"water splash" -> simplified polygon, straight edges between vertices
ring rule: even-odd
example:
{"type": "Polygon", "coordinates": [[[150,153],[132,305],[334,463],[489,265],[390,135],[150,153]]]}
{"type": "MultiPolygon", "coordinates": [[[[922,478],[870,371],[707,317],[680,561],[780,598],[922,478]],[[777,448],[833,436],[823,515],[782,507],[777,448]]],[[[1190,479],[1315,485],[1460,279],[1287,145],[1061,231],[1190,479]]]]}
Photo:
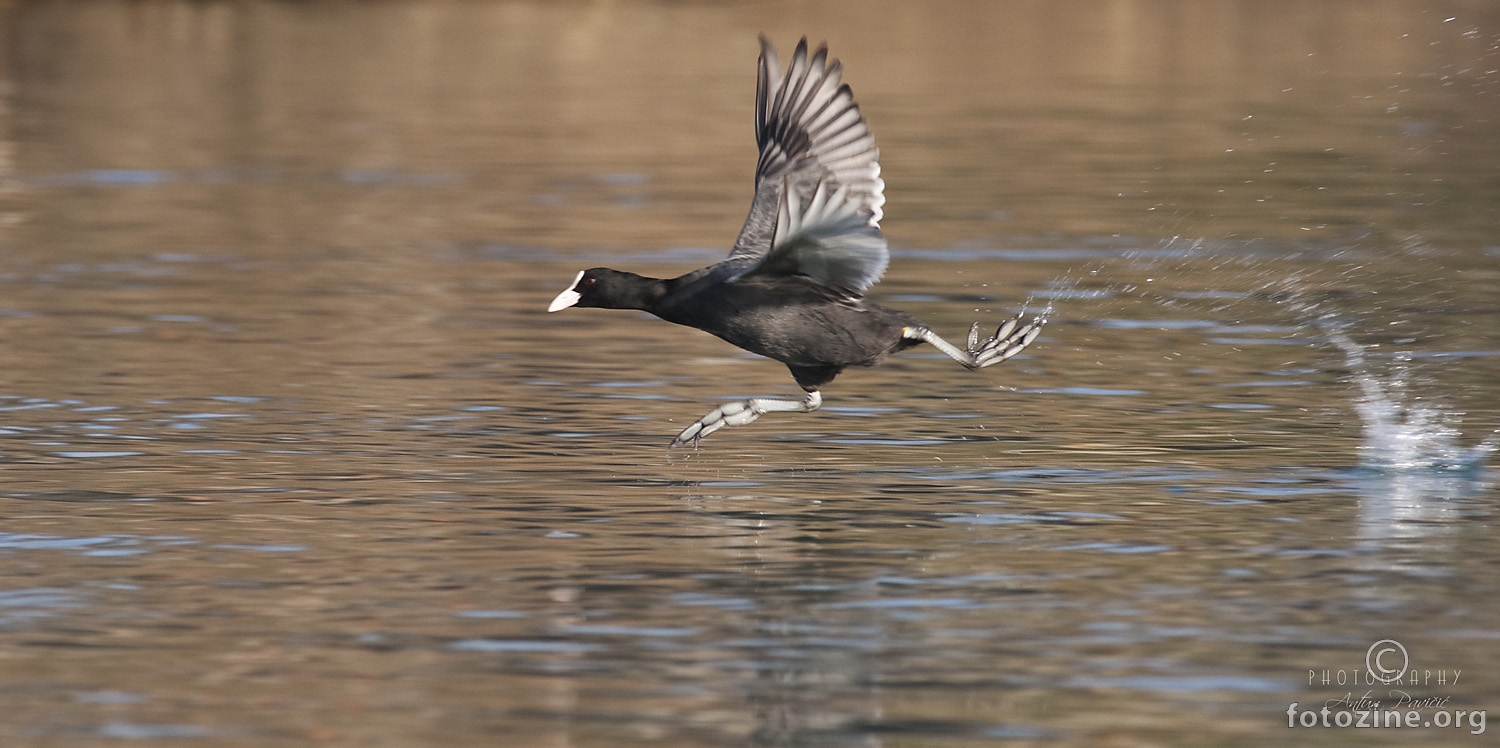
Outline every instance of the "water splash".
{"type": "Polygon", "coordinates": [[[1360,455],[1361,467],[1382,472],[1437,472],[1457,474],[1477,479],[1489,454],[1495,450],[1500,439],[1499,429],[1471,447],[1462,446],[1460,426],[1463,414],[1436,402],[1420,402],[1422,397],[1411,394],[1411,354],[1395,353],[1393,368],[1384,377],[1369,363],[1366,348],[1353,341],[1336,318],[1326,315],[1316,321],[1328,341],[1344,354],[1345,362],[1362,394],[1353,404],[1362,422],[1363,434],[1360,455]]]}
{"type": "MultiPolygon", "coordinates": [[[[1360,547],[1386,551],[1426,549],[1456,532],[1461,520],[1479,510],[1462,499],[1479,494],[1487,487],[1481,476],[1487,456],[1496,449],[1499,429],[1469,448],[1463,445],[1459,428],[1463,414],[1440,402],[1413,394],[1411,353],[1393,354],[1391,367],[1380,368],[1371,363],[1368,348],[1355,342],[1347,333],[1347,325],[1330,313],[1314,319],[1327,341],[1342,352],[1351,377],[1361,392],[1354,404],[1363,426],[1359,468],[1354,477],[1360,498],[1356,534],[1360,547]]],[[[1425,574],[1431,571],[1409,557],[1382,553],[1378,568],[1425,574]]]]}

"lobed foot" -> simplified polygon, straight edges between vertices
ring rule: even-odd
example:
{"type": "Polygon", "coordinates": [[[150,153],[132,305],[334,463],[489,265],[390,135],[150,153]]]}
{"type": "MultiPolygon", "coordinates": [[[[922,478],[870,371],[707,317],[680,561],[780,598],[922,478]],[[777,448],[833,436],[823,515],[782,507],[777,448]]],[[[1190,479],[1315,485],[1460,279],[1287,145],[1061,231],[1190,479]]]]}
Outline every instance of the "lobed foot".
{"type": "Polygon", "coordinates": [[[995,334],[981,341],[978,337],[980,324],[976,321],[972,326],[968,336],[966,351],[973,362],[960,362],[971,369],[980,369],[1005,361],[1023,350],[1036,339],[1046,322],[1046,317],[1036,317],[1028,322],[1023,322],[1024,315],[1019,315],[1000,325],[995,334]]]}
{"type": "Polygon", "coordinates": [[[903,332],[904,337],[929,343],[970,370],[975,370],[994,365],[1013,357],[1035,340],[1046,321],[1046,317],[1036,317],[1024,322],[1024,315],[1019,315],[1002,324],[993,335],[981,341],[979,337],[979,323],[975,321],[969,332],[966,349],[962,349],[950,343],[925,326],[908,327],[903,332]]]}
{"type": "Polygon", "coordinates": [[[811,412],[821,407],[821,394],[813,389],[802,401],[764,398],[753,398],[742,401],[727,403],[711,411],[687,427],[674,438],[670,446],[674,447],[692,442],[696,446],[700,439],[728,425],[744,425],[754,421],[767,412],[811,412]]]}

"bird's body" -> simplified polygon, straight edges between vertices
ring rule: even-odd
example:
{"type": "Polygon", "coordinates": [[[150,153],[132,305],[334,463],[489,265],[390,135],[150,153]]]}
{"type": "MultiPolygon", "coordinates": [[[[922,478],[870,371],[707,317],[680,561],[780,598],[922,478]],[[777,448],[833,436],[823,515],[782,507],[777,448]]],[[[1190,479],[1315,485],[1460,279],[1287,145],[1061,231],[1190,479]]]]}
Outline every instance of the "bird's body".
{"type": "Polygon", "coordinates": [[[820,388],[850,366],[873,366],[892,353],[925,341],[971,369],[987,367],[1013,356],[1033,341],[1045,320],[1009,319],[992,337],[980,342],[974,324],[965,350],[951,345],[909,314],[880,306],[863,298],[864,291],[882,276],[890,256],[879,226],[884,200],[877,148],[848,86],[841,84],[841,66],[820,47],[810,58],[803,39],[783,79],[775,77],[779,69],[774,49],[762,38],[755,123],[760,156],[756,174],[756,193],[749,215],[729,258],[673,279],[657,279],[606,268],[586,269],[549,305],[549,312],[572,306],[645,310],[664,320],[706,331],[741,348],[784,363],[807,395],[801,401],[758,398],[722,405],[682,431],[672,443],[692,442],[726,425],[746,424],[767,411],[813,411],[821,405],[820,388]]]}
{"type": "Polygon", "coordinates": [[[858,298],[842,297],[803,277],[760,276],[725,282],[718,266],[710,266],[673,279],[659,280],[616,271],[594,270],[599,283],[610,283],[642,291],[631,296],[626,307],[646,311],[666,321],[700,329],[748,351],[779,361],[791,368],[799,384],[817,386],[830,382],[845,367],[875,365],[891,353],[921,342],[904,336],[902,331],[921,324],[914,316],[858,298]]]}

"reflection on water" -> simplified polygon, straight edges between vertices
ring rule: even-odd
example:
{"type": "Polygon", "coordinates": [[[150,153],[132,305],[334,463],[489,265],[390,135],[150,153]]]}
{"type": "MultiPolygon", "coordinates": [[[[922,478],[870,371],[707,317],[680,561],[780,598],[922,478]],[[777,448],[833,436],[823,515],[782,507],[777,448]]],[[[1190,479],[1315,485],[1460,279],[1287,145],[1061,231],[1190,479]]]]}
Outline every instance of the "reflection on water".
{"type": "MultiPolygon", "coordinates": [[[[1348,669],[1374,640],[1397,639],[1426,667],[1464,669],[1461,683],[1412,689],[1468,710],[1500,705],[1494,539],[1493,431],[1500,423],[1496,121],[1500,17],[1489,3],[853,3],[21,3],[0,9],[0,645],[4,743],[573,745],[1256,744],[1286,741],[1286,705],[1342,698],[1348,690],[1308,681],[1309,670],[1348,669]],[[829,39],[882,144],[894,262],[875,295],[959,336],[971,320],[1022,307],[1053,309],[1044,337],[1002,369],[971,374],[922,349],[839,378],[820,413],[759,421],[690,451],[665,446],[706,400],[787,393],[785,370],[701,334],[628,314],[546,317],[545,301],[585,263],[670,275],[721,258],[748,205],[755,36],[762,29],[785,48],[800,34],[829,39]]],[[[1475,740],[1450,728],[1362,741],[1475,740]]],[[[1333,729],[1298,731],[1293,742],[1349,742],[1333,729]]]]}

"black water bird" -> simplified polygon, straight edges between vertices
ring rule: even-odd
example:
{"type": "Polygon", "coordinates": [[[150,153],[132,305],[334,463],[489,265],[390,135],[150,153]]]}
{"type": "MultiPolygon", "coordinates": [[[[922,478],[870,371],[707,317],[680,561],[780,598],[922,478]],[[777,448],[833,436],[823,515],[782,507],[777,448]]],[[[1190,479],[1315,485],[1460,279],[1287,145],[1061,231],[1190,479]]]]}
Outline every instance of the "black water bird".
{"type": "Polygon", "coordinates": [[[755,133],[759,150],[755,193],[749,215],[727,259],[673,279],[656,279],[607,268],[584,269],[547,309],[552,313],[571,306],[644,310],[664,320],[709,332],[739,347],[786,364],[806,395],[802,400],[755,398],[721,405],[680,432],[672,445],[695,441],[727,425],[747,424],[767,412],[810,412],[821,407],[820,389],[848,366],[873,366],[892,353],[925,341],[971,370],[997,364],[1017,354],[1036,338],[1046,318],[1024,319],[1024,313],[1001,324],[994,335],[980,341],[977,322],[971,327],[965,349],[947,342],[910,314],[871,303],[862,294],[884,274],[890,256],[879,226],[884,198],[875,142],[848,85],[841,83],[842,66],[821,46],[810,55],[805,38],[799,43],[783,76],[774,47],[762,36],[755,110],[755,133]]]}

